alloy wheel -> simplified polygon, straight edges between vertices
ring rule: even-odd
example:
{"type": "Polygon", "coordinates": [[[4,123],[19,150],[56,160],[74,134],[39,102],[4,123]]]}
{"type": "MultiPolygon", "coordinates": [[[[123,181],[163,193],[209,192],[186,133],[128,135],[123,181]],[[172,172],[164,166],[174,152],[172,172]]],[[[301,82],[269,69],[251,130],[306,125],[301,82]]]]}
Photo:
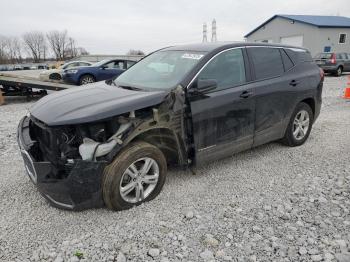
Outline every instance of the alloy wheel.
{"type": "Polygon", "coordinates": [[[342,75],[342,69],[340,66],[337,70],[337,75],[340,76],[342,75]]]}
{"type": "Polygon", "coordinates": [[[308,131],[310,123],[310,118],[309,113],[305,110],[300,110],[296,115],[293,124],[293,135],[296,140],[302,140],[306,135],[308,131]]]}
{"type": "Polygon", "coordinates": [[[82,86],[83,85],[91,83],[94,83],[95,81],[93,77],[90,76],[87,76],[83,77],[83,79],[81,81],[82,86]]]}
{"type": "Polygon", "coordinates": [[[119,188],[120,194],[123,200],[129,203],[137,203],[142,201],[148,197],[153,191],[156,187],[158,182],[159,176],[159,167],[157,163],[154,159],[147,157],[138,159],[134,162],[125,170],[121,179],[119,188]]]}

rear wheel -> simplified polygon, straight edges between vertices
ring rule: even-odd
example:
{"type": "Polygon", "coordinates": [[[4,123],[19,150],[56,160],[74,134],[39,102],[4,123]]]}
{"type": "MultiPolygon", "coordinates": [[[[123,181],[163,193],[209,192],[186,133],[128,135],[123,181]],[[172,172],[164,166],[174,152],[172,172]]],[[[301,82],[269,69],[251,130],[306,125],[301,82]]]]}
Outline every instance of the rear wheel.
{"type": "Polygon", "coordinates": [[[54,80],[61,80],[61,75],[57,73],[54,73],[50,75],[49,78],[49,79],[54,80]]]}
{"type": "Polygon", "coordinates": [[[129,146],[122,151],[110,165],[106,167],[103,180],[103,195],[104,201],[107,207],[114,210],[121,210],[130,208],[143,202],[152,200],[159,194],[165,182],[167,170],[166,160],[162,152],[157,147],[145,142],[137,142],[129,146]]]}
{"type": "Polygon", "coordinates": [[[94,76],[87,74],[88,75],[84,75],[80,78],[79,83],[81,85],[89,84],[90,83],[94,83],[96,81],[94,77],[94,76]]]}
{"type": "Polygon", "coordinates": [[[282,140],[283,143],[289,146],[299,146],[305,143],[311,131],[313,122],[313,114],[312,110],[308,104],[302,102],[298,104],[291,118],[284,137],[282,140]]]}
{"type": "Polygon", "coordinates": [[[335,75],[339,77],[340,76],[342,75],[343,69],[341,66],[339,66],[336,71],[335,75]]]}

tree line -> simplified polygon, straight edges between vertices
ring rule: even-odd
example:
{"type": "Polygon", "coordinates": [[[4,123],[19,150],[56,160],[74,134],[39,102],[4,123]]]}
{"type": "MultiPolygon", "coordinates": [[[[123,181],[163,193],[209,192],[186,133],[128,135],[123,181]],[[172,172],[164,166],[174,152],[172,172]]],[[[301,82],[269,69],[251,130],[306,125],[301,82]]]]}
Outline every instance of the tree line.
{"type": "Polygon", "coordinates": [[[60,31],[55,30],[45,33],[38,31],[25,32],[21,37],[15,36],[6,36],[0,35],[0,64],[8,64],[23,63],[24,61],[39,62],[53,59],[60,61],[73,58],[82,55],[88,55],[88,52],[84,48],[76,46],[76,42],[73,38],[69,36],[67,30],[60,31]]]}

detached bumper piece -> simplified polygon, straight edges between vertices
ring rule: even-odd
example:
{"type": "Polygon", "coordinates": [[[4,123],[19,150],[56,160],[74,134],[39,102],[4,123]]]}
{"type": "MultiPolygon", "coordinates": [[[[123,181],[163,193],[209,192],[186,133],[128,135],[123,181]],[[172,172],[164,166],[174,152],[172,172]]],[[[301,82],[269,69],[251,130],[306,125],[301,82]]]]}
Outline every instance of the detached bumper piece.
{"type": "Polygon", "coordinates": [[[81,210],[91,208],[96,208],[104,206],[102,195],[101,185],[103,172],[107,162],[103,161],[92,161],[74,160],[74,162],[58,166],[43,160],[44,158],[40,156],[40,148],[37,142],[31,139],[30,132],[30,118],[24,117],[20,122],[18,127],[17,138],[26,171],[31,180],[37,187],[39,191],[48,201],[52,205],[58,208],[73,210],[81,210]]]}

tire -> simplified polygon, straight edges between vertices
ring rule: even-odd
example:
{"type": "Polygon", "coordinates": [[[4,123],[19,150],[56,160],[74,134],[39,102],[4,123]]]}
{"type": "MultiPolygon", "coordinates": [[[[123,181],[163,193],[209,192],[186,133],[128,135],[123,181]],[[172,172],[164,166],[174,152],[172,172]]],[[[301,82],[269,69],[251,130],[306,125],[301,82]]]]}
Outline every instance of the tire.
{"type": "Polygon", "coordinates": [[[54,73],[50,75],[49,78],[51,80],[61,80],[61,75],[56,73],[54,73]]]}
{"type": "Polygon", "coordinates": [[[96,80],[94,76],[89,74],[84,74],[86,75],[81,76],[79,80],[79,85],[83,85],[96,82],[96,80]]]}
{"type": "Polygon", "coordinates": [[[343,71],[343,70],[342,66],[339,66],[336,71],[335,74],[335,76],[340,77],[342,75],[343,71]]]}
{"type": "Polygon", "coordinates": [[[159,194],[166,180],[167,166],[165,157],[161,151],[156,147],[148,143],[142,141],[131,144],[121,151],[114,161],[105,168],[102,184],[103,199],[107,207],[110,209],[118,211],[128,209],[134,206],[153,199],[159,194]],[[142,160],[139,159],[150,159],[155,161],[156,165],[152,165],[146,175],[142,176],[142,168],[146,167],[146,160],[142,166],[142,160]],[[147,177],[155,177],[157,172],[153,170],[158,166],[158,172],[157,181],[151,184],[147,184],[143,179],[147,177]],[[137,170],[141,170],[140,174],[137,171],[137,177],[132,179],[129,175],[130,171],[135,170],[130,167],[134,164],[137,170]],[[143,194],[138,195],[140,196],[144,194],[144,199],[137,197],[137,191],[140,187],[140,183],[143,183],[143,194]],[[135,185],[129,193],[122,194],[123,188],[125,192],[129,191],[124,189],[130,185],[135,185]]]}
{"type": "MultiPolygon", "coordinates": [[[[314,117],[313,112],[311,108],[308,104],[301,102],[296,107],[290,119],[287,129],[283,138],[282,141],[285,145],[292,147],[299,146],[305,143],[309,136],[311,131],[314,117]],[[301,127],[297,124],[295,123],[303,123],[301,122],[296,122],[297,120],[295,119],[302,117],[302,112],[306,112],[309,120],[307,126],[307,130],[304,128],[302,128],[303,132],[302,132],[301,127]],[[297,132],[298,128],[299,126],[299,132],[297,132]],[[304,133],[303,137],[302,135],[304,133]]],[[[305,122],[304,120],[305,128],[306,126],[305,122]]]]}

